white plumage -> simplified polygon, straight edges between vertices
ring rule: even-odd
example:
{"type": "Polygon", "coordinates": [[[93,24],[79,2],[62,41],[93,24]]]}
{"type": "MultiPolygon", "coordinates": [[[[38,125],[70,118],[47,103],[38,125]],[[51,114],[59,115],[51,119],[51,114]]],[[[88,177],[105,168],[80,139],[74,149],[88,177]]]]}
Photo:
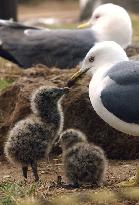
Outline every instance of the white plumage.
{"type": "MultiPolygon", "coordinates": [[[[112,127],[127,134],[139,136],[139,62],[135,61],[129,61],[129,60],[125,52],[120,45],[112,41],[103,41],[105,42],[98,43],[88,52],[84,60],[81,68],[72,78],[73,82],[82,75],[87,72],[92,76],[92,78],[89,84],[89,95],[91,103],[94,109],[99,116],[112,127]]],[[[136,182],[137,184],[138,180],[137,178],[136,182]]],[[[71,82],[70,80],[69,86],[71,82]]]]}

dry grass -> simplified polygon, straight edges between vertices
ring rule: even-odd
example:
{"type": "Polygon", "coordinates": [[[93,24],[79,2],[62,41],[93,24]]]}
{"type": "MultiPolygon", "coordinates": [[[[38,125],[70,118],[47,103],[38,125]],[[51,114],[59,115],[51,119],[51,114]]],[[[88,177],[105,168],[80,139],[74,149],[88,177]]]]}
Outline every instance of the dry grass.
{"type": "Polygon", "coordinates": [[[56,187],[57,181],[57,176],[61,175],[65,183],[66,179],[63,172],[63,165],[61,161],[61,155],[59,158],[55,158],[48,163],[44,162],[39,163],[39,167],[38,167],[40,179],[42,179],[38,183],[34,183],[32,173],[30,168],[29,171],[29,175],[28,180],[26,184],[21,176],[21,171],[20,167],[12,165],[6,162],[1,162],[0,179],[0,203],[4,205],[10,205],[14,204],[18,205],[23,204],[25,199],[28,201],[33,199],[33,204],[37,203],[34,199],[41,201],[50,201],[54,205],[58,205],[62,204],[63,205],[82,204],[86,205],[105,204],[113,204],[118,205],[119,203],[128,205],[129,204],[124,202],[128,200],[130,205],[131,205],[133,201],[139,201],[139,189],[120,189],[115,185],[123,180],[127,179],[135,174],[136,166],[139,162],[137,161],[126,162],[110,161],[110,162],[106,176],[107,185],[105,187],[97,188],[86,187],[82,187],[78,189],[69,190],[62,188],[56,187]]]}

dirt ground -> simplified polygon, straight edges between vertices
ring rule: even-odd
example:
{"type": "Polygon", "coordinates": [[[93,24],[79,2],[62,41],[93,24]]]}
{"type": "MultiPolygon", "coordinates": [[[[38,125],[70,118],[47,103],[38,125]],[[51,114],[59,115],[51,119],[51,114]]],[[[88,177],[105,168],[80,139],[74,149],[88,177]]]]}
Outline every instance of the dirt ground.
{"type": "MultiPolygon", "coordinates": [[[[62,189],[54,188],[49,189],[49,185],[56,182],[58,175],[62,176],[63,180],[66,181],[63,171],[63,166],[61,156],[57,157],[48,163],[42,162],[39,165],[39,174],[41,181],[37,185],[35,189],[35,196],[37,196],[49,199],[66,194],[78,192],[85,192],[86,188],[82,188],[75,190],[68,190],[61,188],[62,189]]],[[[79,12],[77,3],[72,4],[68,1],[60,4],[56,1],[52,0],[39,5],[30,6],[30,5],[27,6],[23,5],[19,6],[19,20],[22,21],[28,20],[29,18],[46,17],[54,17],[64,19],[77,19],[79,12]]],[[[115,187],[116,184],[131,177],[135,175],[136,167],[139,163],[139,159],[134,161],[110,161],[109,164],[106,176],[107,187],[111,190],[118,190],[115,187]]],[[[21,173],[20,168],[12,165],[4,160],[0,160],[0,187],[4,183],[17,183],[23,180],[21,173]]],[[[14,68],[10,63],[3,61],[3,65],[0,70],[1,78],[6,78],[10,75],[15,79],[19,77],[21,72],[18,68],[14,68]]],[[[123,200],[123,202],[113,203],[117,205],[124,204],[128,205],[137,204],[137,202],[128,200],[123,200]]],[[[29,178],[27,184],[31,184],[33,180],[31,170],[29,170],[29,178]]],[[[5,193],[0,189],[0,198],[5,193]]],[[[88,192],[92,190],[96,192],[96,189],[89,188],[88,192]]],[[[95,204],[96,203],[83,203],[87,205],[95,204]]]]}
{"type": "MultiPolygon", "coordinates": [[[[108,183],[108,185],[114,185],[116,181],[117,184],[118,183],[131,177],[135,175],[137,165],[139,165],[139,160],[131,161],[121,161],[111,160],[107,162],[109,163],[107,173],[106,180],[108,183]]],[[[40,162],[38,168],[41,180],[44,181],[56,181],[58,175],[62,176],[64,181],[66,180],[64,176],[63,170],[62,157],[60,156],[53,159],[47,163],[45,162],[40,162]]],[[[21,180],[22,172],[21,174],[20,166],[16,166],[4,160],[1,160],[0,165],[0,182],[1,182],[7,178],[11,180],[9,181],[21,180]]],[[[29,170],[29,177],[32,181],[33,180],[31,172],[31,170],[29,170]]]]}
{"type": "MultiPolygon", "coordinates": [[[[79,192],[86,189],[84,187],[75,190],[59,189],[57,187],[50,189],[49,188],[50,185],[58,183],[57,182],[57,177],[60,175],[65,183],[67,181],[65,177],[64,176],[63,170],[62,157],[60,156],[56,158],[55,158],[48,162],[44,162],[44,161],[39,163],[38,170],[40,178],[40,181],[37,186],[35,192],[36,190],[36,196],[41,196],[45,197],[49,199],[56,197],[62,194],[72,193],[76,191],[79,192]],[[41,188],[43,184],[43,189],[41,189],[41,188]]],[[[133,161],[112,161],[112,160],[107,163],[109,163],[106,175],[106,187],[110,189],[115,189],[116,185],[122,181],[127,180],[131,177],[135,176],[136,170],[137,165],[139,164],[139,160],[133,161]]],[[[18,183],[23,181],[22,173],[20,167],[9,163],[10,162],[4,161],[6,160],[0,162],[0,183],[5,183],[9,182],[18,183]]],[[[34,179],[32,175],[31,169],[29,169],[27,183],[30,184],[32,183],[34,179]]],[[[94,190],[91,188],[87,189],[90,190],[94,190]]],[[[97,191],[96,188],[95,191],[97,191]]]]}

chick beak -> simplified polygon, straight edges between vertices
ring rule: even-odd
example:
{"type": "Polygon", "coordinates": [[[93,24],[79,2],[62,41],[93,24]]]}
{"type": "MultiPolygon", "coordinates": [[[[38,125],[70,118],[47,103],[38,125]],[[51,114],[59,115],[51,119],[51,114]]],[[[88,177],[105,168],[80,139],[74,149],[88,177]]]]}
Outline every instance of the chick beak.
{"type": "Polygon", "coordinates": [[[67,85],[69,88],[73,86],[77,80],[83,76],[90,68],[85,68],[87,69],[82,69],[75,73],[67,83],[67,85]]]}
{"type": "Polygon", "coordinates": [[[64,87],[63,90],[65,94],[69,93],[70,89],[69,87],[64,87]]]}
{"type": "MultiPolygon", "coordinates": [[[[69,87],[62,87],[64,88],[59,88],[60,92],[60,95],[63,95],[68,93],[70,89],[69,87]]],[[[58,95],[59,97],[59,94],[58,95]]]]}
{"type": "Polygon", "coordinates": [[[80,29],[87,28],[91,26],[92,25],[91,21],[88,21],[88,22],[78,25],[77,28],[80,29]]]}

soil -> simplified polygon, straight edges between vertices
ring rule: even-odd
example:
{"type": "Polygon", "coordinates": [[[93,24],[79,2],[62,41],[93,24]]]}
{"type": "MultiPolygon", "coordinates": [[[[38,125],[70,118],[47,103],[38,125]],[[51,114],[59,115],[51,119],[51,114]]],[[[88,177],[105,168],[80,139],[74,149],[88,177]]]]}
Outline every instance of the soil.
{"type": "MultiPolygon", "coordinates": [[[[108,163],[109,163],[107,172],[106,176],[106,180],[109,186],[113,186],[117,183],[120,183],[121,181],[128,180],[129,178],[134,176],[136,172],[136,168],[138,164],[139,166],[139,160],[127,161],[121,161],[113,160],[109,160],[108,163]]],[[[52,181],[56,181],[58,175],[62,176],[63,180],[66,181],[66,179],[64,176],[62,160],[62,156],[60,154],[60,156],[52,159],[47,163],[43,161],[39,163],[38,169],[41,181],[45,182],[45,181],[49,182],[52,181]]],[[[11,179],[9,180],[12,181],[19,181],[23,179],[22,177],[22,173],[20,169],[20,166],[16,165],[14,165],[10,163],[4,159],[2,159],[0,163],[0,168],[1,166],[0,173],[0,182],[2,182],[7,178],[11,179]]],[[[29,177],[28,181],[29,183],[34,180],[31,172],[31,169],[29,169],[29,177]]]]}
{"type": "MultiPolygon", "coordinates": [[[[51,187],[52,185],[57,183],[57,178],[58,176],[62,176],[62,181],[66,182],[67,181],[65,177],[64,177],[62,160],[60,155],[58,158],[55,158],[48,163],[44,162],[40,162],[38,168],[40,179],[40,180],[37,184],[34,195],[37,197],[50,200],[54,199],[58,197],[62,197],[64,195],[70,196],[69,194],[77,193],[81,193],[82,194],[86,191],[88,192],[86,193],[94,192],[98,193],[103,190],[108,190],[116,192],[119,191],[117,184],[124,180],[127,180],[135,175],[136,169],[137,164],[139,164],[139,160],[131,161],[117,161],[113,160],[109,161],[109,164],[107,172],[106,177],[105,187],[97,188],[86,187],[82,187],[78,189],[72,189],[70,190],[59,187],[59,188],[55,187],[51,187]]],[[[0,164],[1,167],[0,172],[0,183],[12,182],[17,184],[18,183],[23,183],[23,179],[20,167],[11,164],[3,160],[0,164]]],[[[34,179],[33,178],[32,174],[31,169],[29,169],[28,176],[27,185],[31,185],[34,179]]],[[[120,204],[131,204],[131,200],[127,201],[119,199],[123,202],[120,204]]],[[[85,205],[87,204],[92,205],[89,203],[85,203],[85,205]]]]}

